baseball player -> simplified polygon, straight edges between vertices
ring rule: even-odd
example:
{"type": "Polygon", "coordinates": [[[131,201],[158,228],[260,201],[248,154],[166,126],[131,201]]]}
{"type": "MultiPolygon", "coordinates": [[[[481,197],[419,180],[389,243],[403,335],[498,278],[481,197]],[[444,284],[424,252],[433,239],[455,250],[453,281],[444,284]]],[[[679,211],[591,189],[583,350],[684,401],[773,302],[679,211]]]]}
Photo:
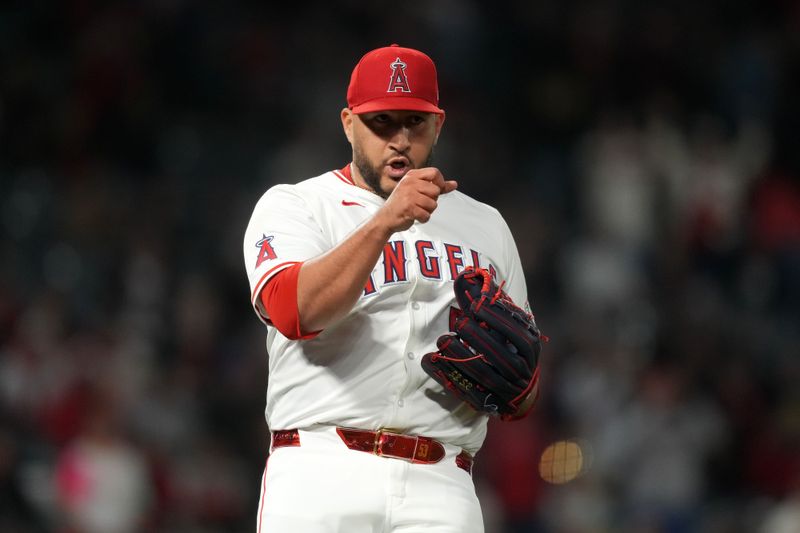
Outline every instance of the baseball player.
{"type": "Polygon", "coordinates": [[[471,476],[472,462],[484,439],[489,415],[516,419],[532,408],[538,389],[538,334],[528,310],[525,280],[512,235],[498,211],[457,191],[457,183],[429,164],[446,116],[439,107],[437,74],[433,61],[421,51],[394,45],[367,52],[353,70],[340,123],[352,148],[353,162],[297,184],[272,186],[257,202],[244,236],[244,255],[254,310],[267,327],[269,362],[266,417],[271,433],[270,457],[262,479],[257,532],[352,533],[403,532],[483,532],[482,517],[471,476]],[[495,323],[524,333],[498,333],[490,328],[495,323]],[[525,361],[515,366],[505,363],[515,356],[525,361]]]}

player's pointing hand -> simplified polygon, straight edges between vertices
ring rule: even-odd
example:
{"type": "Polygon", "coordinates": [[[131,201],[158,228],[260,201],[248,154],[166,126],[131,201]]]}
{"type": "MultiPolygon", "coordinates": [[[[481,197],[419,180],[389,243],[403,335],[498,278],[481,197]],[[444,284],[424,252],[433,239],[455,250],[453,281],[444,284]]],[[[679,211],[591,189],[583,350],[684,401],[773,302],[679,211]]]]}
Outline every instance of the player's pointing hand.
{"type": "Polygon", "coordinates": [[[414,178],[416,178],[429,181],[440,188],[440,194],[444,194],[452,191],[457,188],[457,182],[453,180],[445,180],[441,172],[436,167],[427,167],[429,168],[413,169],[408,172],[404,178],[407,179],[410,175],[414,178]]]}
{"type": "Polygon", "coordinates": [[[442,174],[436,167],[426,167],[428,168],[412,169],[400,180],[383,206],[376,216],[381,217],[388,229],[394,232],[407,230],[415,221],[427,222],[438,205],[437,201],[439,196],[450,192],[457,188],[457,182],[452,180],[445,180],[442,174]]]}

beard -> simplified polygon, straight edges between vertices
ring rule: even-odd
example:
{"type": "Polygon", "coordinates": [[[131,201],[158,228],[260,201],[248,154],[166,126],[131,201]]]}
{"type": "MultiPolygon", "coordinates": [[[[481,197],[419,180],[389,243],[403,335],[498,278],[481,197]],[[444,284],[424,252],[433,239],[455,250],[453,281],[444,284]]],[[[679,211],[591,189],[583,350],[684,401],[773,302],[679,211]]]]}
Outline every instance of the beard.
{"type": "MultiPolygon", "coordinates": [[[[359,149],[354,147],[354,157],[353,162],[370,190],[385,200],[390,196],[392,190],[385,190],[381,185],[381,178],[382,170],[385,164],[373,165],[364,153],[359,149]]],[[[419,167],[409,158],[411,168],[423,168],[431,166],[434,159],[433,147],[421,167],[419,167]]]]}

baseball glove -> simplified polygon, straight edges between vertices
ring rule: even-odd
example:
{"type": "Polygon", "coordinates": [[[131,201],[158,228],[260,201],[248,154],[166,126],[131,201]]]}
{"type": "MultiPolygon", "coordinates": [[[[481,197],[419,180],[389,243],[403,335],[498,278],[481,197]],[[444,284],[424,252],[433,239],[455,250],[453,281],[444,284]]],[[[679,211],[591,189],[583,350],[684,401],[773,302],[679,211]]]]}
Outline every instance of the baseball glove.
{"type": "Polygon", "coordinates": [[[532,315],[515,304],[485,269],[468,267],[454,281],[455,298],[460,308],[451,324],[452,331],[439,337],[437,341],[438,351],[426,354],[422,359],[422,368],[449,391],[475,409],[507,420],[522,417],[516,415],[522,402],[538,382],[539,370],[538,361],[542,343],[542,337],[532,315]]]}

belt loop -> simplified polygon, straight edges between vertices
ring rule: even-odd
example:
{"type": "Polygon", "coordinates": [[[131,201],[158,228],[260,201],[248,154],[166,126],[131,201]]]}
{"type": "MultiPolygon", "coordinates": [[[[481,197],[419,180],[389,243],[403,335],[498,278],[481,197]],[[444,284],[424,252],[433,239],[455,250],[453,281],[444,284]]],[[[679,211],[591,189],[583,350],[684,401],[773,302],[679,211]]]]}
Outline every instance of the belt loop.
{"type": "Polygon", "coordinates": [[[419,436],[415,436],[415,441],[413,450],[411,456],[411,460],[412,462],[416,462],[417,458],[417,452],[419,445],[420,438],[419,436]]]}
{"type": "Polygon", "coordinates": [[[373,449],[372,454],[380,456],[382,451],[380,446],[382,437],[383,428],[376,430],[373,445],[373,449]]]}
{"type": "Polygon", "coordinates": [[[456,465],[463,470],[465,470],[471,477],[474,464],[474,460],[472,456],[467,452],[462,450],[462,452],[457,455],[455,459],[456,465]]]}

